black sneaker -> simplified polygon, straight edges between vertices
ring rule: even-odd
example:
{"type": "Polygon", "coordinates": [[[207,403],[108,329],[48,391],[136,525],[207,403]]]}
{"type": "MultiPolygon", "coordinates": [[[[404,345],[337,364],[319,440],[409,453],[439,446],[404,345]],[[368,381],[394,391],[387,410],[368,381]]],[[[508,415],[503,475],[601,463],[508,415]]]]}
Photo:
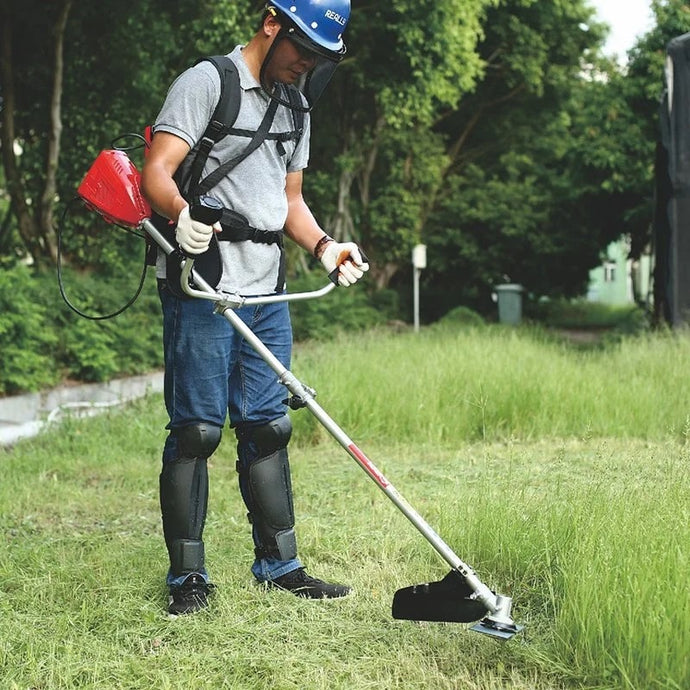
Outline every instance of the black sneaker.
{"type": "Polygon", "coordinates": [[[351,587],[344,585],[327,583],[319,579],[314,578],[307,574],[304,568],[299,568],[284,575],[265,583],[267,587],[281,589],[292,593],[299,597],[314,599],[325,599],[338,598],[346,596],[351,592],[351,587]]]}
{"type": "Polygon", "coordinates": [[[170,588],[169,604],[168,609],[169,614],[173,616],[188,614],[197,612],[207,607],[208,603],[207,599],[215,587],[212,583],[207,583],[201,575],[191,573],[181,585],[170,588]]]}

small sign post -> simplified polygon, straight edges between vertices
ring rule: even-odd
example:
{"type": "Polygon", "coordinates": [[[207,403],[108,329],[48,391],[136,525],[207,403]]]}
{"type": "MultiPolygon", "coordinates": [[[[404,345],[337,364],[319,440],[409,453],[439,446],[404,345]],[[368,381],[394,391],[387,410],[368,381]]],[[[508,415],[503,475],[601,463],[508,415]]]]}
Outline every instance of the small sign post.
{"type": "Polygon", "coordinates": [[[418,244],[413,249],[412,253],[413,275],[413,299],[414,321],[414,331],[418,333],[420,324],[419,313],[419,278],[422,270],[427,267],[426,245],[418,244]]]}

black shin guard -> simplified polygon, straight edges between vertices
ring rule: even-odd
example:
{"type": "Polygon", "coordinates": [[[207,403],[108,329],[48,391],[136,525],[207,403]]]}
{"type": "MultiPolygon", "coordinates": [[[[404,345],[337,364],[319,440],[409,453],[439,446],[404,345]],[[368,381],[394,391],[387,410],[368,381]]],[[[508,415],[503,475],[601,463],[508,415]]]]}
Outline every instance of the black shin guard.
{"type": "Polygon", "coordinates": [[[286,416],[266,424],[236,431],[241,442],[250,442],[254,444],[259,456],[247,466],[238,465],[243,497],[248,510],[248,518],[252,524],[257,558],[270,557],[282,560],[289,560],[297,556],[297,548],[294,527],[295,523],[287,445],[291,434],[290,418],[286,416]]]}
{"type": "Polygon", "coordinates": [[[251,499],[250,517],[258,543],[256,551],[258,557],[267,556],[282,560],[289,560],[297,556],[297,548],[294,527],[295,522],[288,456],[287,450],[283,448],[250,464],[248,471],[248,486],[251,499]]]}
{"type": "Polygon", "coordinates": [[[177,575],[202,570],[204,562],[204,551],[202,538],[207,509],[208,495],[208,483],[207,460],[220,443],[221,429],[205,424],[198,424],[177,430],[178,452],[177,458],[164,464],[160,477],[160,501],[164,535],[170,558],[172,572],[177,575]]]}

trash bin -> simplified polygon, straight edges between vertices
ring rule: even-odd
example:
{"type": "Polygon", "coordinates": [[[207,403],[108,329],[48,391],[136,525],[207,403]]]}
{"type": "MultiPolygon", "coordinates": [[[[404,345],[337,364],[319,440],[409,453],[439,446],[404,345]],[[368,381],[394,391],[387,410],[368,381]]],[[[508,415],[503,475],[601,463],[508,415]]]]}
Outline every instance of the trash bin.
{"type": "Polygon", "coordinates": [[[517,325],[521,323],[522,309],[522,299],[523,287],[518,284],[502,284],[495,287],[497,297],[499,322],[504,324],[513,325],[517,325]]]}

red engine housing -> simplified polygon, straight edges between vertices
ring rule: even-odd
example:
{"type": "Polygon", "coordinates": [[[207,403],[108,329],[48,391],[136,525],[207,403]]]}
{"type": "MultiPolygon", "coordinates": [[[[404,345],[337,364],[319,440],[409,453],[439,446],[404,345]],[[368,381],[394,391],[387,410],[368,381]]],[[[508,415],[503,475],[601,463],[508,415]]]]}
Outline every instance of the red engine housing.
{"type": "Polygon", "coordinates": [[[85,176],[77,191],[78,195],[84,200],[88,207],[96,211],[108,222],[133,228],[139,227],[143,220],[151,216],[151,208],[142,195],[140,188],[141,175],[135,166],[124,151],[116,150],[103,150],[98,156],[85,176]]]}

